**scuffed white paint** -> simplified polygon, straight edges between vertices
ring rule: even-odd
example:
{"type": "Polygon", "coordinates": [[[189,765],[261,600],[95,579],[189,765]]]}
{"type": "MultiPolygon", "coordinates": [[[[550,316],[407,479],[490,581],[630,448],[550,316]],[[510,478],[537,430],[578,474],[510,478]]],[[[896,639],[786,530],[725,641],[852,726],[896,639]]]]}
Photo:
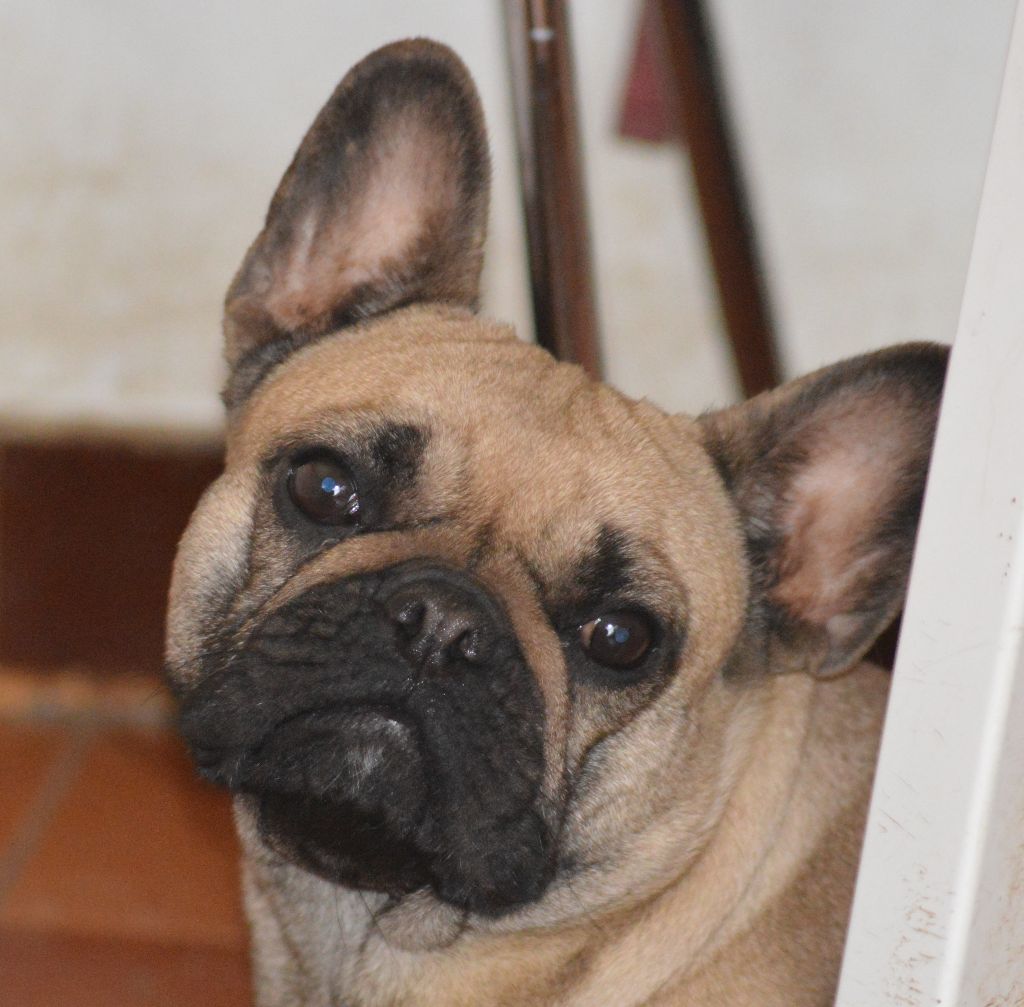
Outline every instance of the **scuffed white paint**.
{"type": "Polygon", "coordinates": [[[838,1001],[839,1007],[889,1003],[917,1007],[1015,1007],[1024,1003],[1024,447],[1019,434],[1024,426],[1024,162],[1024,7],[1020,8],[1011,46],[956,341],[954,346],[910,587],[838,1001]]]}

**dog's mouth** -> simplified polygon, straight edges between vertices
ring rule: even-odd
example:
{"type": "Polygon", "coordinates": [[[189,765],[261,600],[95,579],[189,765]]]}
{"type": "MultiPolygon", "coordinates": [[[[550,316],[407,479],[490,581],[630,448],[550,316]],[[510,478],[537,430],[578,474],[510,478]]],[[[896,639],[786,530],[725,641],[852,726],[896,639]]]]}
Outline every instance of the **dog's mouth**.
{"type": "Polygon", "coordinates": [[[548,885],[553,867],[547,822],[532,806],[518,806],[496,821],[464,797],[464,806],[452,808],[452,797],[444,795],[444,773],[430,763],[417,721],[403,712],[359,705],[303,711],[284,718],[257,744],[244,751],[193,747],[202,776],[252,800],[261,840],[278,855],[333,883],[400,897],[425,888],[456,908],[497,916],[537,899],[548,885]]]}
{"type": "Polygon", "coordinates": [[[264,842],[281,856],[334,883],[401,896],[425,887],[455,908],[495,916],[540,898],[551,878],[556,815],[540,792],[544,773],[543,708],[537,687],[512,635],[492,632],[487,664],[453,658],[443,668],[414,666],[387,606],[389,570],[313,589],[260,624],[241,647],[229,648],[226,663],[210,668],[182,695],[181,727],[204,776],[251,801],[264,842]]]}
{"type": "Polygon", "coordinates": [[[429,860],[412,840],[424,817],[426,790],[422,760],[414,725],[403,715],[372,708],[311,711],[292,717],[279,725],[249,759],[239,789],[255,797],[259,828],[264,841],[279,854],[338,884],[397,895],[421,889],[430,883],[429,860]]]}
{"type": "Polygon", "coordinates": [[[427,790],[415,725],[404,715],[373,708],[311,710],[288,718],[241,762],[233,789],[254,798],[259,830],[264,841],[280,855],[335,883],[395,895],[406,894],[431,884],[430,860],[414,841],[423,821],[427,790]]]}

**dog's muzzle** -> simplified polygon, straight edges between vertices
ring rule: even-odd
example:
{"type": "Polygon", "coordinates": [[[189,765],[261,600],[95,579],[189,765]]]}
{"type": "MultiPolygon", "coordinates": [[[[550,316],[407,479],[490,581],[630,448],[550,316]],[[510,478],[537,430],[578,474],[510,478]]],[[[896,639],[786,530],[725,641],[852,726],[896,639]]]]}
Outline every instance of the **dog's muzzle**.
{"type": "Polygon", "coordinates": [[[428,886],[453,906],[496,914],[538,898],[551,878],[553,818],[542,795],[544,711],[539,691],[501,605],[477,580],[459,570],[415,559],[386,570],[315,587],[258,622],[241,645],[214,659],[181,701],[181,727],[204,776],[253,801],[266,842],[288,858],[332,881],[397,895],[428,886]]]}

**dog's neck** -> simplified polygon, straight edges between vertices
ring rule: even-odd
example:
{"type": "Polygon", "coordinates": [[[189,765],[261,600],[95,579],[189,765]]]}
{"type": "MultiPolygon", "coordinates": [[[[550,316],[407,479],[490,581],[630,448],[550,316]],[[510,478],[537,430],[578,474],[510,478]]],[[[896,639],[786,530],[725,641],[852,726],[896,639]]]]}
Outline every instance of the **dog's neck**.
{"type": "MultiPolygon", "coordinates": [[[[753,721],[738,777],[710,840],[675,881],[643,903],[580,919],[575,925],[508,933],[485,931],[451,913],[413,910],[390,920],[382,897],[343,890],[260,854],[243,820],[239,825],[250,854],[246,886],[256,930],[259,1007],[301,1003],[309,1007],[354,1003],[362,1005],[553,1004],[578,1006],[720,1002],[767,1005],[761,971],[729,965],[738,952],[748,959],[781,938],[781,932],[761,934],[743,951],[763,917],[771,916],[796,888],[801,870],[824,855],[856,864],[856,850],[832,849],[830,835],[840,818],[863,815],[875,751],[884,681],[868,670],[822,687],[801,676],[783,676],[759,690],[747,713],[753,721]],[[758,972],[759,988],[746,995],[742,975],[758,972]],[[850,787],[849,761],[863,764],[854,787],[850,787]],[[863,713],[850,724],[849,710],[859,702],[863,713]],[[847,766],[845,775],[831,771],[841,763],[847,766]]],[[[850,870],[840,870],[820,912],[801,904],[802,925],[845,925],[844,882],[850,870]]],[[[790,968],[786,950],[775,946],[783,967],[790,968]]],[[[784,930],[788,919],[784,910],[773,926],[784,930]]],[[[763,967],[780,967],[768,953],[763,967]]],[[[838,831],[858,835],[857,824],[838,831]]]]}

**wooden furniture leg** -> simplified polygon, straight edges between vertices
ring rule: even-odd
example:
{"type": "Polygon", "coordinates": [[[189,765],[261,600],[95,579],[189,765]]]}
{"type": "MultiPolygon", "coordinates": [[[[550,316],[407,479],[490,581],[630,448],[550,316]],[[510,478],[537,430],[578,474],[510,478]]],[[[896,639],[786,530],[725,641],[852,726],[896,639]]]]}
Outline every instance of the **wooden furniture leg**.
{"type": "Polygon", "coordinates": [[[723,319],[743,392],[749,396],[779,384],[781,377],[765,285],[749,206],[739,164],[710,26],[703,0],[654,0],[660,8],[666,62],[672,86],[668,88],[678,124],[678,133],[688,149],[723,319]]]}
{"type": "Polygon", "coordinates": [[[601,377],[601,359],[593,286],[584,185],[577,126],[572,57],[566,4],[561,0],[504,0],[504,5],[520,164],[521,184],[528,239],[530,273],[537,341],[559,358],[579,363],[594,377],[601,377]]]}

